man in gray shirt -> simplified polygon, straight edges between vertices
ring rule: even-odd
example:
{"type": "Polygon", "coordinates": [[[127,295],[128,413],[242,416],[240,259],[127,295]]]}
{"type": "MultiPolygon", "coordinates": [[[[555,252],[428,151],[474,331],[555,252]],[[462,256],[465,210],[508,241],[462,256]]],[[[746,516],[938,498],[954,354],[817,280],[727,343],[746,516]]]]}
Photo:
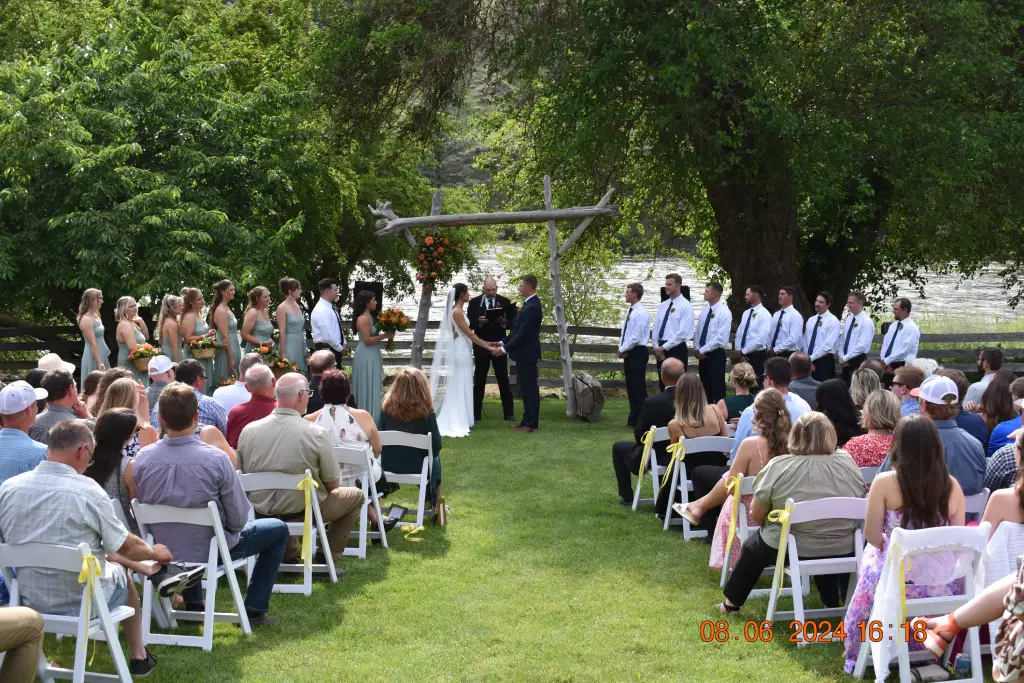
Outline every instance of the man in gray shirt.
{"type": "Polygon", "coordinates": [[[167,385],[174,381],[174,373],[175,365],[170,358],[164,355],[159,355],[150,359],[148,365],[148,373],[150,384],[146,391],[148,405],[152,408],[156,407],[159,400],[160,394],[167,385]]]}
{"type": "Polygon", "coordinates": [[[820,382],[811,377],[812,366],[809,354],[802,352],[792,353],[789,359],[793,378],[789,386],[789,391],[803,398],[809,405],[812,410],[817,410],[816,397],[816,391],[820,382]]]}
{"type": "Polygon", "coordinates": [[[29,436],[35,441],[46,444],[49,430],[58,423],[72,420],[89,418],[90,416],[84,404],[79,398],[75,381],[71,373],[63,369],[56,369],[46,373],[41,382],[41,388],[47,392],[47,410],[37,416],[35,423],[29,430],[29,436]]]}
{"type": "MultiPolygon", "coordinates": [[[[204,508],[209,501],[216,501],[232,560],[257,555],[254,571],[249,581],[245,601],[246,610],[251,626],[261,626],[275,622],[277,618],[268,615],[270,598],[289,535],[287,524],[279,519],[261,519],[247,521],[249,502],[231,462],[224,452],[201,441],[196,434],[199,417],[199,404],[194,388],[175,381],[163,390],[159,404],[159,421],[166,434],[160,441],[142,449],[134,461],[133,476],[137,498],[141,503],[187,508],[204,508]]],[[[164,523],[149,526],[154,538],[164,542],[180,561],[206,563],[213,529],[193,525],[164,523]]],[[[202,587],[194,586],[183,593],[187,609],[203,610],[202,587]]]]}

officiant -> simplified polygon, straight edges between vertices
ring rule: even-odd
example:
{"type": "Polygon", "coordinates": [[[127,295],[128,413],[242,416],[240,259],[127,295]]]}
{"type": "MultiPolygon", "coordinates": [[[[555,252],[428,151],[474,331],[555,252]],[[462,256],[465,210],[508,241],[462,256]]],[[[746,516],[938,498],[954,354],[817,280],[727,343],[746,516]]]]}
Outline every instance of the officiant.
{"type": "MultiPolygon", "coordinates": [[[[497,281],[489,275],[484,281],[482,294],[471,299],[468,304],[467,317],[471,328],[482,340],[490,342],[498,342],[503,340],[511,322],[509,315],[512,311],[510,301],[497,293],[497,281]]],[[[473,408],[475,421],[481,420],[481,411],[489,370],[492,363],[500,394],[504,419],[514,421],[513,399],[509,383],[507,355],[494,356],[487,349],[473,345],[475,359],[473,408]]]]}

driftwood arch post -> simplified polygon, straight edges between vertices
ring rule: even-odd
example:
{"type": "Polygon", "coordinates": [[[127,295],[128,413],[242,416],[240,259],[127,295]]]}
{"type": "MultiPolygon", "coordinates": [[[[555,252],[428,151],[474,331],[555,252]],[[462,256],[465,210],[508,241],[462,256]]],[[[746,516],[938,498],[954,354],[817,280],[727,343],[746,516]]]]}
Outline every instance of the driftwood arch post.
{"type": "MultiPolygon", "coordinates": [[[[609,203],[615,188],[610,188],[597,205],[555,210],[552,205],[550,176],[544,176],[545,210],[539,210],[470,214],[441,215],[441,190],[437,190],[433,196],[431,215],[406,218],[399,217],[390,209],[390,203],[384,203],[369,209],[378,218],[376,236],[404,235],[411,246],[416,247],[416,242],[411,233],[411,228],[427,228],[434,230],[441,226],[470,226],[547,223],[550,256],[549,267],[555,304],[555,319],[559,337],[559,348],[567,416],[576,416],[576,401],[572,389],[573,372],[564,309],[560,270],[560,260],[596,218],[618,216],[618,207],[609,203]],[[558,244],[556,222],[561,220],[582,220],[579,225],[562,244],[558,244]]],[[[422,287],[411,352],[411,362],[416,367],[421,367],[426,329],[433,292],[429,286],[422,287]]]]}

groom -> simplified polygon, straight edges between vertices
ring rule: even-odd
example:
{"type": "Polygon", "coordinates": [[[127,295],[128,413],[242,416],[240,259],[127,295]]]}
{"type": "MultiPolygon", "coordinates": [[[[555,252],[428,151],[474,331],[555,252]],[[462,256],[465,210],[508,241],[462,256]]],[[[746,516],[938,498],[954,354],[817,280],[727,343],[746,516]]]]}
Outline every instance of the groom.
{"type": "Polygon", "coordinates": [[[522,309],[513,321],[511,331],[505,341],[492,345],[492,353],[496,356],[507,354],[517,363],[517,379],[522,394],[523,410],[522,422],[514,427],[517,431],[534,432],[538,429],[539,411],[538,363],[541,355],[540,340],[539,336],[542,317],[541,301],[536,297],[537,279],[534,275],[525,275],[520,279],[519,292],[524,298],[522,309]]]}

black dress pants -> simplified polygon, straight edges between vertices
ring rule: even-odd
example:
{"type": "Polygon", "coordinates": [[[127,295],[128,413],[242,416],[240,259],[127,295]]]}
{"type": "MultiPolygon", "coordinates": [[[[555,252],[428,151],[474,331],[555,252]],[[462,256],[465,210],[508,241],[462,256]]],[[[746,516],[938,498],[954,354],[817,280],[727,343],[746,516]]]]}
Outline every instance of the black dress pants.
{"type": "Polygon", "coordinates": [[[853,374],[867,358],[867,354],[861,354],[850,358],[847,365],[842,367],[842,378],[849,388],[852,384],[852,376],[853,374]]]}
{"type": "Polygon", "coordinates": [[[720,348],[707,353],[699,362],[699,375],[709,403],[715,404],[726,397],[726,390],[725,373],[727,358],[725,350],[720,348]]]}
{"type": "MultiPolygon", "coordinates": [[[[688,369],[688,361],[689,351],[685,342],[665,351],[665,358],[678,358],[683,364],[685,373],[688,369]]],[[[659,391],[664,391],[665,387],[661,379],[661,368],[664,361],[657,361],[657,367],[659,386],[659,391]]]]}
{"type": "Polygon", "coordinates": [[[894,379],[894,374],[897,369],[904,366],[906,362],[900,361],[896,361],[889,364],[892,372],[886,372],[883,374],[882,381],[883,386],[886,390],[890,389],[894,379]]]}
{"type": "Polygon", "coordinates": [[[473,387],[474,391],[474,419],[480,422],[482,406],[489,369],[493,365],[495,377],[499,387],[504,419],[509,420],[514,419],[514,407],[508,372],[508,360],[506,355],[494,356],[490,351],[474,345],[474,354],[475,362],[473,387]]]}
{"type": "Polygon", "coordinates": [[[767,357],[767,352],[764,350],[759,350],[744,355],[747,361],[752,367],[756,374],[759,387],[763,387],[764,369],[764,364],[767,357]]]}
{"type": "Polygon", "coordinates": [[[539,411],[540,399],[538,381],[538,369],[536,363],[518,362],[517,367],[517,380],[520,386],[523,406],[523,416],[520,424],[537,430],[539,422],[539,411]]]}
{"type": "MultiPolygon", "coordinates": [[[[733,605],[742,606],[760,578],[764,569],[774,565],[777,560],[778,549],[770,546],[764,541],[759,531],[750,535],[743,543],[740,555],[724,589],[725,596],[733,605]]],[[[849,580],[849,574],[834,574],[832,575],[815,575],[813,579],[825,607],[834,608],[841,606],[845,602],[849,580]]],[[[852,557],[854,553],[847,554],[827,557],[852,557]]],[[[790,564],[787,553],[786,565],[790,564]]]]}
{"type": "Polygon", "coordinates": [[[629,404],[629,415],[626,423],[631,426],[635,425],[643,403],[647,396],[646,375],[649,355],[648,346],[636,346],[628,352],[623,360],[626,388],[629,404]]]}
{"type": "Polygon", "coordinates": [[[832,354],[828,354],[814,361],[814,369],[812,373],[812,377],[819,382],[823,382],[836,377],[836,363],[835,358],[832,354]]]}

